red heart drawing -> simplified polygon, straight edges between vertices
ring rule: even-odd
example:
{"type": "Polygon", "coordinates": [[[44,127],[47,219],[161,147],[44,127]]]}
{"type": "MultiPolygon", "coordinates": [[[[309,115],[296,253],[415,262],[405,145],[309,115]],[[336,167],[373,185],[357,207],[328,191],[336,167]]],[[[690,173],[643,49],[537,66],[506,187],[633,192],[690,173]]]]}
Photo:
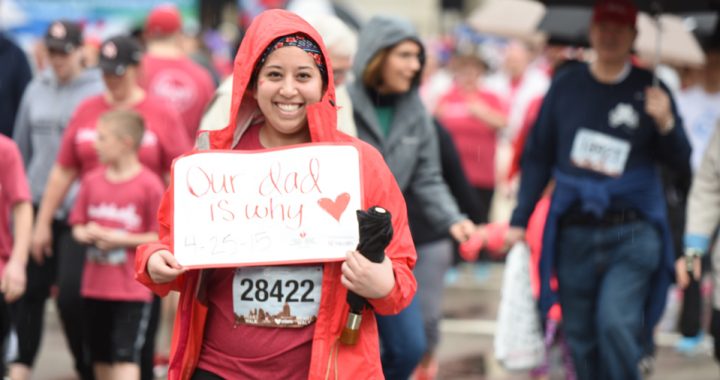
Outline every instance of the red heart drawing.
{"type": "Polygon", "coordinates": [[[318,205],[322,208],[327,212],[334,218],[339,222],[342,215],[346,209],[349,203],[350,199],[350,195],[347,193],[342,193],[336,197],[335,202],[328,198],[322,198],[318,200],[318,205]]]}
{"type": "Polygon", "coordinates": [[[304,231],[300,233],[300,237],[303,238],[307,237],[306,236],[306,231],[305,233],[304,231]]]}

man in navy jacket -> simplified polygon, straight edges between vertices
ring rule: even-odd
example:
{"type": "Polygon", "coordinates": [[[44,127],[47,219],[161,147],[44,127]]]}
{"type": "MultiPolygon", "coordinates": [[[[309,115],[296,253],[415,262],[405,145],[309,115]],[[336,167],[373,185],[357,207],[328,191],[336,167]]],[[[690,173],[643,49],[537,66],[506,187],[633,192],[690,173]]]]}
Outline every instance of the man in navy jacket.
{"type": "Polygon", "coordinates": [[[632,66],[630,52],[637,33],[636,26],[637,11],[630,0],[599,0],[595,7],[590,32],[590,42],[598,57],[588,65],[577,65],[558,74],[546,96],[536,123],[527,141],[522,160],[522,177],[517,206],[513,213],[507,240],[511,243],[523,239],[525,227],[537,201],[551,178],[556,182],[543,240],[543,249],[540,266],[541,286],[540,307],[545,312],[558,300],[563,309],[563,321],[579,379],[640,379],[639,361],[647,352],[653,328],[662,311],[674,261],[662,189],[656,164],[661,163],[680,170],[688,165],[690,147],[669,92],[664,86],[653,86],[653,73],[632,66]],[[551,279],[555,275],[558,281],[556,289],[551,286],[551,279]]]}

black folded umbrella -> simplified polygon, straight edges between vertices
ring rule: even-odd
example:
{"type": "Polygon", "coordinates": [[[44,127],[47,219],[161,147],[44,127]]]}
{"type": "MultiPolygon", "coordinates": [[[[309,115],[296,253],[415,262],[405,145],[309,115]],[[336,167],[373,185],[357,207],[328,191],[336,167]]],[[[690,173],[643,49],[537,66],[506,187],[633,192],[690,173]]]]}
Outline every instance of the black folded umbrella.
{"type": "MultiPolygon", "coordinates": [[[[385,249],[392,239],[393,235],[393,230],[391,220],[391,215],[387,210],[373,205],[368,211],[358,210],[357,212],[359,231],[359,242],[357,249],[361,254],[369,260],[375,263],[379,263],[383,261],[385,256],[385,249]]],[[[350,307],[350,313],[346,327],[341,337],[341,341],[345,344],[355,344],[358,336],[357,332],[361,321],[361,314],[365,306],[368,305],[367,300],[351,291],[347,292],[347,301],[350,307]]]]}
{"type": "MultiPolygon", "coordinates": [[[[376,206],[370,208],[367,212],[362,210],[357,211],[359,230],[359,242],[357,249],[361,254],[369,260],[375,263],[381,263],[385,257],[384,250],[391,241],[393,234],[393,230],[391,222],[391,214],[382,208],[376,206]]],[[[356,314],[360,314],[367,303],[366,299],[350,291],[347,296],[347,301],[350,306],[351,312],[356,314]]]]}

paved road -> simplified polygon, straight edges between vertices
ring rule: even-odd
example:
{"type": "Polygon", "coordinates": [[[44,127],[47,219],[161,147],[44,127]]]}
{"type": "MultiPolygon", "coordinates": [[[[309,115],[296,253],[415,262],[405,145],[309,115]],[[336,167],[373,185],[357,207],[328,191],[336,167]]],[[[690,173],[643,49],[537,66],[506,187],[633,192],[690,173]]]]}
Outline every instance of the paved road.
{"type": "MultiPolygon", "coordinates": [[[[492,335],[499,296],[498,285],[501,279],[502,265],[494,264],[477,276],[462,272],[457,282],[446,290],[444,310],[446,317],[442,324],[442,336],[438,354],[440,361],[440,379],[455,380],[519,380],[529,379],[526,373],[506,373],[492,358],[492,335]]],[[[660,343],[665,346],[659,349],[655,373],[650,380],[707,380],[720,379],[720,371],[712,359],[708,350],[690,358],[679,355],[671,348],[676,335],[670,334],[663,334],[659,337],[660,343]]],[[[55,312],[50,308],[46,322],[46,331],[34,378],[40,380],[67,380],[74,379],[71,361],[66,349],[55,312]]],[[[552,375],[552,380],[563,379],[562,373],[556,370],[552,375]]]]}

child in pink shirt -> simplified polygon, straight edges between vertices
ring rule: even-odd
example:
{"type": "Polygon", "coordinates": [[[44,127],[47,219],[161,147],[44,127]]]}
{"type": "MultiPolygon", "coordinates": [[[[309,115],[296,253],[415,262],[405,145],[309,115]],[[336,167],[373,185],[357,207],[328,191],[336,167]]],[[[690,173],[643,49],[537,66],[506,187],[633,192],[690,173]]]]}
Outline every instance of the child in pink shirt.
{"type": "Polygon", "coordinates": [[[142,117],[134,111],[119,110],[105,113],[98,122],[95,148],[101,161],[105,166],[91,171],[83,178],[78,196],[70,218],[75,239],[88,246],[81,288],[81,294],[84,300],[91,356],[96,376],[99,380],[119,378],[126,379],[140,379],[139,361],[149,319],[152,296],[149,290],[134,280],[134,258],[136,246],[157,240],[157,227],[155,214],[164,190],[163,183],[159,177],[139,162],[138,151],[144,132],[144,123],[142,117]]]}

